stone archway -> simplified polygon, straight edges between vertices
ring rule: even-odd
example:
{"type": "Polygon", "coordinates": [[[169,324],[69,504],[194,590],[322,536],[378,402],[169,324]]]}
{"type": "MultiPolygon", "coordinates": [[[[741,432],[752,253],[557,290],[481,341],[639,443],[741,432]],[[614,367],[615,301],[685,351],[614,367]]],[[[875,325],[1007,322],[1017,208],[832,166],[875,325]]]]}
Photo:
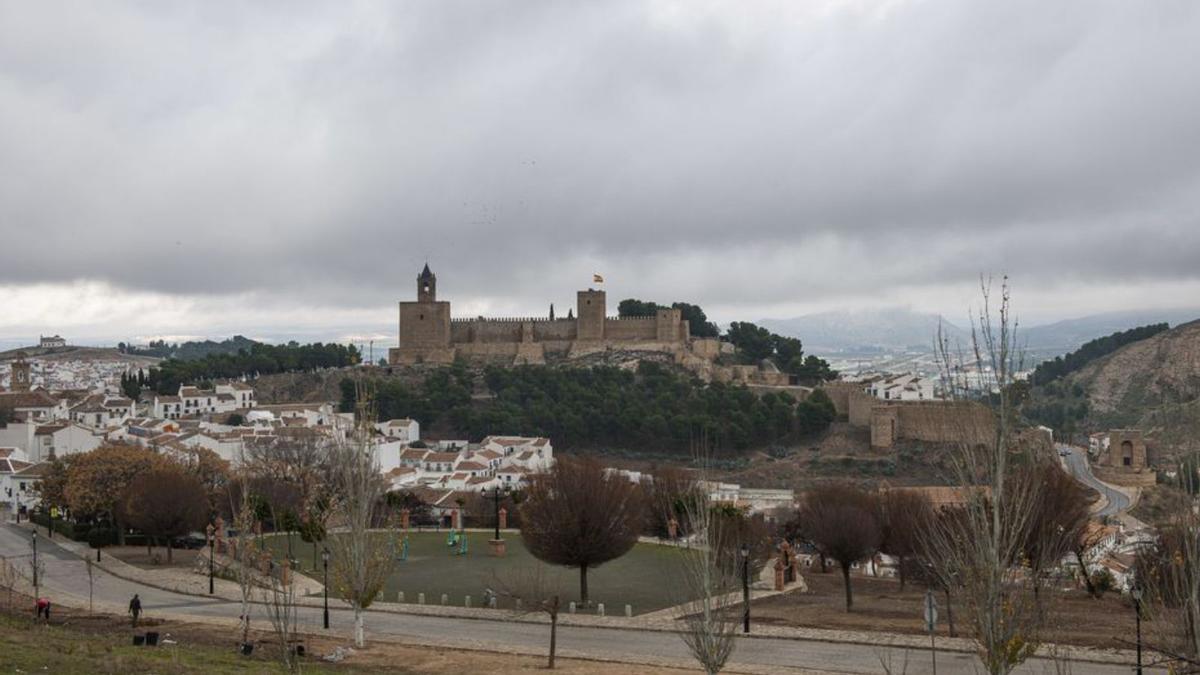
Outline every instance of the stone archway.
{"type": "Polygon", "coordinates": [[[1126,467],[1131,467],[1133,464],[1133,458],[1134,454],[1133,447],[1133,443],[1129,440],[1124,440],[1121,444],[1121,451],[1122,465],[1126,467]]]}

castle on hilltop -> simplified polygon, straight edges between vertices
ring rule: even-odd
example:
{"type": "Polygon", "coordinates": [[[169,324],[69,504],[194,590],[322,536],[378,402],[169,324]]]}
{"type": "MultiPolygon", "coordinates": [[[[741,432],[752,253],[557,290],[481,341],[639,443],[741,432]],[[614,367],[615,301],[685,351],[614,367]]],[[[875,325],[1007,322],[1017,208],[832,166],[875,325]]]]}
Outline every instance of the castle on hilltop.
{"type": "Polygon", "coordinates": [[[417,300],[399,302],[399,347],[389,350],[389,364],[449,363],[458,358],[499,360],[515,364],[544,364],[548,356],[569,358],[614,348],[674,353],[678,362],[691,355],[712,360],[720,350],[716,340],[692,338],[679,309],[658,309],[654,317],[608,317],[605,291],[592,289],[578,291],[575,312],[566,318],[555,318],[553,314],[543,317],[501,318],[451,318],[450,302],[437,300],[437,278],[427,264],[417,278],[417,300]]]}

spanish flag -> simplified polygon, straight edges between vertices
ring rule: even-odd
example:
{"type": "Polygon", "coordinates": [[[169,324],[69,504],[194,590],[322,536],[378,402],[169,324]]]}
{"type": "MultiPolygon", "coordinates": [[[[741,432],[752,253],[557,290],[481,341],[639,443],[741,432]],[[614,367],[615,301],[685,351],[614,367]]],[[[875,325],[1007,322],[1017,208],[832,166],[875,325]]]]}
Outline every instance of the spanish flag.
{"type": "Polygon", "coordinates": [[[593,274],[593,283],[604,283],[604,280],[602,276],[598,274],[593,274]]]}

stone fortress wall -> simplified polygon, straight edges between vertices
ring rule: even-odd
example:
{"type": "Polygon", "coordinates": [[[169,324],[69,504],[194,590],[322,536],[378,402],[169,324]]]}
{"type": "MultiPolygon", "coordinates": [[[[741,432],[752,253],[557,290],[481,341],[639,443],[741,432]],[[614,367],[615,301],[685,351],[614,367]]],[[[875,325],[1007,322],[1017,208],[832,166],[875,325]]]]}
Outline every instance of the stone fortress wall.
{"type": "Polygon", "coordinates": [[[960,401],[883,401],[863,391],[861,385],[851,382],[831,382],[821,385],[832,401],[839,416],[845,416],[850,424],[871,429],[871,446],[878,449],[892,448],[897,441],[908,440],[941,443],[956,443],[985,444],[994,441],[995,421],[992,412],[982,404],[960,401]]]}
{"type": "MultiPolygon", "coordinates": [[[[460,357],[522,364],[546,362],[547,357],[576,357],[610,349],[673,353],[676,362],[699,372],[706,372],[703,363],[711,364],[721,353],[717,340],[692,340],[688,324],[677,309],[659,309],[654,317],[608,317],[605,291],[592,289],[578,291],[574,318],[528,317],[485,318],[451,318],[449,302],[436,300],[436,276],[426,266],[417,279],[417,300],[399,302],[399,347],[389,351],[389,363],[397,365],[423,363],[449,363],[460,357]]],[[[745,378],[740,374],[729,379],[745,378]]]]}
{"type": "Polygon", "coordinates": [[[639,354],[652,353],[668,358],[704,381],[744,385],[760,391],[787,391],[801,400],[809,391],[767,362],[759,365],[726,365],[719,362],[722,356],[733,356],[733,345],[714,338],[693,338],[680,310],[672,308],[659,309],[652,317],[608,317],[606,292],[592,289],[578,291],[573,318],[531,317],[451,318],[450,303],[436,299],[437,278],[426,265],[417,279],[417,300],[399,302],[399,347],[389,350],[388,360],[391,365],[446,364],[462,359],[507,365],[544,364],[549,360],[582,358],[615,354],[619,363],[636,363],[639,354]]]}

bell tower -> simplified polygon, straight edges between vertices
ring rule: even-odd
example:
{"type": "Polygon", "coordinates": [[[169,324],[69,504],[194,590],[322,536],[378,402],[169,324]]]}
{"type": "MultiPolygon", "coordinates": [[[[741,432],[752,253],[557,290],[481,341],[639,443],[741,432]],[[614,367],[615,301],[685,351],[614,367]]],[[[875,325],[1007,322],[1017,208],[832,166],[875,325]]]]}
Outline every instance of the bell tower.
{"type": "Polygon", "coordinates": [[[427,263],[426,263],[421,273],[417,278],[417,301],[423,303],[431,303],[436,302],[436,275],[432,273],[427,263]]]}
{"type": "Polygon", "coordinates": [[[13,392],[28,392],[31,388],[31,364],[25,358],[25,352],[18,352],[16,355],[16,360],[10,365],[11,379],[10,385],[13,392]]]}

